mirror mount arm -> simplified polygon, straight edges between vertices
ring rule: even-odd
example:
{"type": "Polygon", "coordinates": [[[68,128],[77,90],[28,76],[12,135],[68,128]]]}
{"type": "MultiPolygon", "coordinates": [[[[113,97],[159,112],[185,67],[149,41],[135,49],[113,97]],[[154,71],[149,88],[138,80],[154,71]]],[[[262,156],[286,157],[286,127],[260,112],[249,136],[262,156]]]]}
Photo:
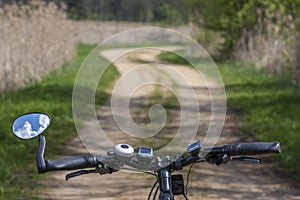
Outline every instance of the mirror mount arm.
{"type": "Polygon", "coordinates": [[[39,143],[38,150],[36,156],[36,162],[38,173],[45,173],[46,171],[46,164],[44,159],[44,155],[46,146],[46,141],[45,136],[40,135],[38,138],[39,143]]]}

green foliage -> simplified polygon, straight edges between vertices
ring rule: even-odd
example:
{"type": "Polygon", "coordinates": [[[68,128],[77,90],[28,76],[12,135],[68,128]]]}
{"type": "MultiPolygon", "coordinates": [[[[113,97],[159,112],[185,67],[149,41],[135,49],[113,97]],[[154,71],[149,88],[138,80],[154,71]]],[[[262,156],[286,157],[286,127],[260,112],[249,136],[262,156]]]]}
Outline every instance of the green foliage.
{"type": "Polygon", "coordinates": [[[86,4],[86,2],[85,0],[81,0],[71,1],[67,0],[66,2],[68,7],[67,9],[69,17],[72,19],[78,20],[82,19],[86,19],[88,15],[87,9],[84,9],[86,4]]]}
{"type": "Polygon", "coordinates": [[[235,44],[242,35],[243,31],[250,32],[255,31],[255,26],[259,23],[261,23],[266,32],[267,24],[273,23],[275,28],[280,27],[281,31],[287,27],[292,27],[293,23],[295,25],[298,18],[298,14],[300,10],[300,0],[292,1],[293,0],[283,1],[257,0],[229,1],[225,0],[216,0],[212,1],[206,0],[191,0],[186,2],[190,10],[192,20],[197,24],[202,27],[217,31],[221,33],[224,40],[224,43],[222,49],[223,56],[229,57],[233,49],[235,44]]]}
{"type": "Polygon", "coordinates": [[[152,0],[148,1],[134,0],[111,0],[107,1],[91,0],[87,1],[79,0],[81,1],[76,1],[64,0],[68,6],[68,10],[69,16],[73,19],[98,19],[109,20],[126,21],[149,22],[161,22],[167,24],[179,24],[187,21],[187,12],[185,8],[182,3],[182,0],[152,0]]]}
{"type": "Polygon", "coordinates": [[[179,10],[178,10],[171,5],[167,3],[163,3],[162,5],[158,7],[158,15],[156,19],[154,20],[163,24],[170,25],[176,25],[183,24],[185,20],[184,19],[182,15],[179,10]]]}
{"type": "Polygon", "coordinates": [[[163,61],[172,62],[172,63],[181,64],[189,64],[189,62],[184,58],[175,53],[171,52],[165,52],[160,54],[156,57],[159,59],[163,61]]]}
{"type": "MultiPolygon", "coordinates": [[[[147,22],[157,22],[162,23],[168,25],[175,25],[184,23],[188,21],[188,13],[183,0],[42,0],[40,1],[52,2],[56,2],[60,7],[62,2],[67,6],[66,10],[68,14],[69,18],[76,20],[84,20],[88,19],[95,20],[105,20],[124,21],[147,22]]],[[[5,4],[13,2],[10,0],[3,0],[3,2],[0,1],[0,8],[5,4]]],[[[19,0],[15,0],[25,4],[30,1],[19,0]]]]}
{"type": "MultiPolygon", "coordinates": [[[[27,195],[27,191],[34,188],[33,174],[35,174],[34,158],[37,147],[37,140],[27,141],[21,141],[13,136],[11,129],[12,122],[18,116],[27,112],[40,111],[48,113],[52,118],[52,122],[49,128],[46,132],[48,145],[47,152],[47,156],[52,156],[58,153],[65,142],[76,133],[72,113],[72,93],[73,85],[77,71],[81,63],[94,46],[83,45],[79,45],[77,58],[75,63],[64,67],[62,71],[52,73],[40,82],[17,91],[7,92],[0,95],[1,106],[0,107],[0,124],[1,128],[0,137],[0,152],[1,156],[0,161],[0,189],[1,195],[7,199],[14,199],[17,197],[27,195]],[[23,187],[27,189],[23,195],[23,187]]],[[[97,103],[101,105],[109,96],[105,91],[112,84],[118,73],[114,67],[109,67],[102,79],[103,84],[97,91],[97,96],[101,96],[101,100],[98,99],[97,103]]],[[[101,64],[106,65],[107,61],[101,57],[101,64]]],[[[29,197],[23,199],[30,199],[29,197]]]]}

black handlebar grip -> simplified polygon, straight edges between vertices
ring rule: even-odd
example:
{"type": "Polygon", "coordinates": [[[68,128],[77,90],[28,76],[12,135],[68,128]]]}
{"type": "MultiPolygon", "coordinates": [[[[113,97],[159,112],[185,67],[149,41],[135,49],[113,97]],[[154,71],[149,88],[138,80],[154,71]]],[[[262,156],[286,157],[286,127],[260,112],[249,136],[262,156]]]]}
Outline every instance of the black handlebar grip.
{"type": "Polygon", "coordinates": [[[250,143],[239,143],[227,145],[224,145],[224,149],[226,149],[229,155],[235,156],[236,155],[254,155],[265,154],[280,153],[281,151],[279,142],[254,142],[250,143]]]}
{"type": "Polygon", "coordinates": [[[46,171],[66,170],[73,170],[87,168],[89,168],[96,167],[98,163],[99,164],[95,156],[91,155],[85,155],[81,156],[77,156],[68,158],[64,158],[53,160],[47,160],[45,161],[46,165],[46,171]]]}
{"type": "Polygon", "coordinates": [[[46,171],[46,166],[44,158],[44,154],[46,146],[46,140],[44,136],[39,136],[38,141],[39,141],[39,145],[38,150],[36,156],[36,162],[38,173],[45,173],[46,171]]]}

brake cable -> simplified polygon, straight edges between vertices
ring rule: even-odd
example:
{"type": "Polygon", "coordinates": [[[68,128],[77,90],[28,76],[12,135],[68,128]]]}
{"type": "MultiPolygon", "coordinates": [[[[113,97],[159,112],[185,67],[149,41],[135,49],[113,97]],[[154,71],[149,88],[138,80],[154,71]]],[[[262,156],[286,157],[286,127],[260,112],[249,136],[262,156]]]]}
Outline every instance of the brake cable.
{"type": "MultiPolygon", "coordinates": [[[[150,200],[152,193],[154,189],[158,182],[158,181],[157,179],[155,183],[154,183],[148,196],[148,200],[150,200]]],[[[156,191],[154,197],[154,199],[156,195],[156,191]]]]}
{"type": "Polygon", "coordinates": [[[194,163],[192,163],[189,168],[189,169],[186,179],[187,183],[186,181],[185,191],[186,189],[185,194],[187,197],[188,191],[189,178],[190,176],[192,167],[194,166],[194,163]]]}
{"type": "Polygon", "coordinates": [[[157,194],[159,189],[159,186],[157,186],[157,187],[154,194],[153,200],[155,200],[157,194]]]}

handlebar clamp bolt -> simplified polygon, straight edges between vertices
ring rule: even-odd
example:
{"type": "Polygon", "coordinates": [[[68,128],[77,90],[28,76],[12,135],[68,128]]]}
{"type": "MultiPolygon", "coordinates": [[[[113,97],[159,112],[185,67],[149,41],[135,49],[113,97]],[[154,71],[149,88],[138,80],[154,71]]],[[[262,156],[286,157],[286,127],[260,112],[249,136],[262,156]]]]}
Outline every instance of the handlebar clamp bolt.
{"type": "Polygon", "coordinates": [[[114,151],[108,151],[107,154],[109,156],[114,156],[114,151]]]}

